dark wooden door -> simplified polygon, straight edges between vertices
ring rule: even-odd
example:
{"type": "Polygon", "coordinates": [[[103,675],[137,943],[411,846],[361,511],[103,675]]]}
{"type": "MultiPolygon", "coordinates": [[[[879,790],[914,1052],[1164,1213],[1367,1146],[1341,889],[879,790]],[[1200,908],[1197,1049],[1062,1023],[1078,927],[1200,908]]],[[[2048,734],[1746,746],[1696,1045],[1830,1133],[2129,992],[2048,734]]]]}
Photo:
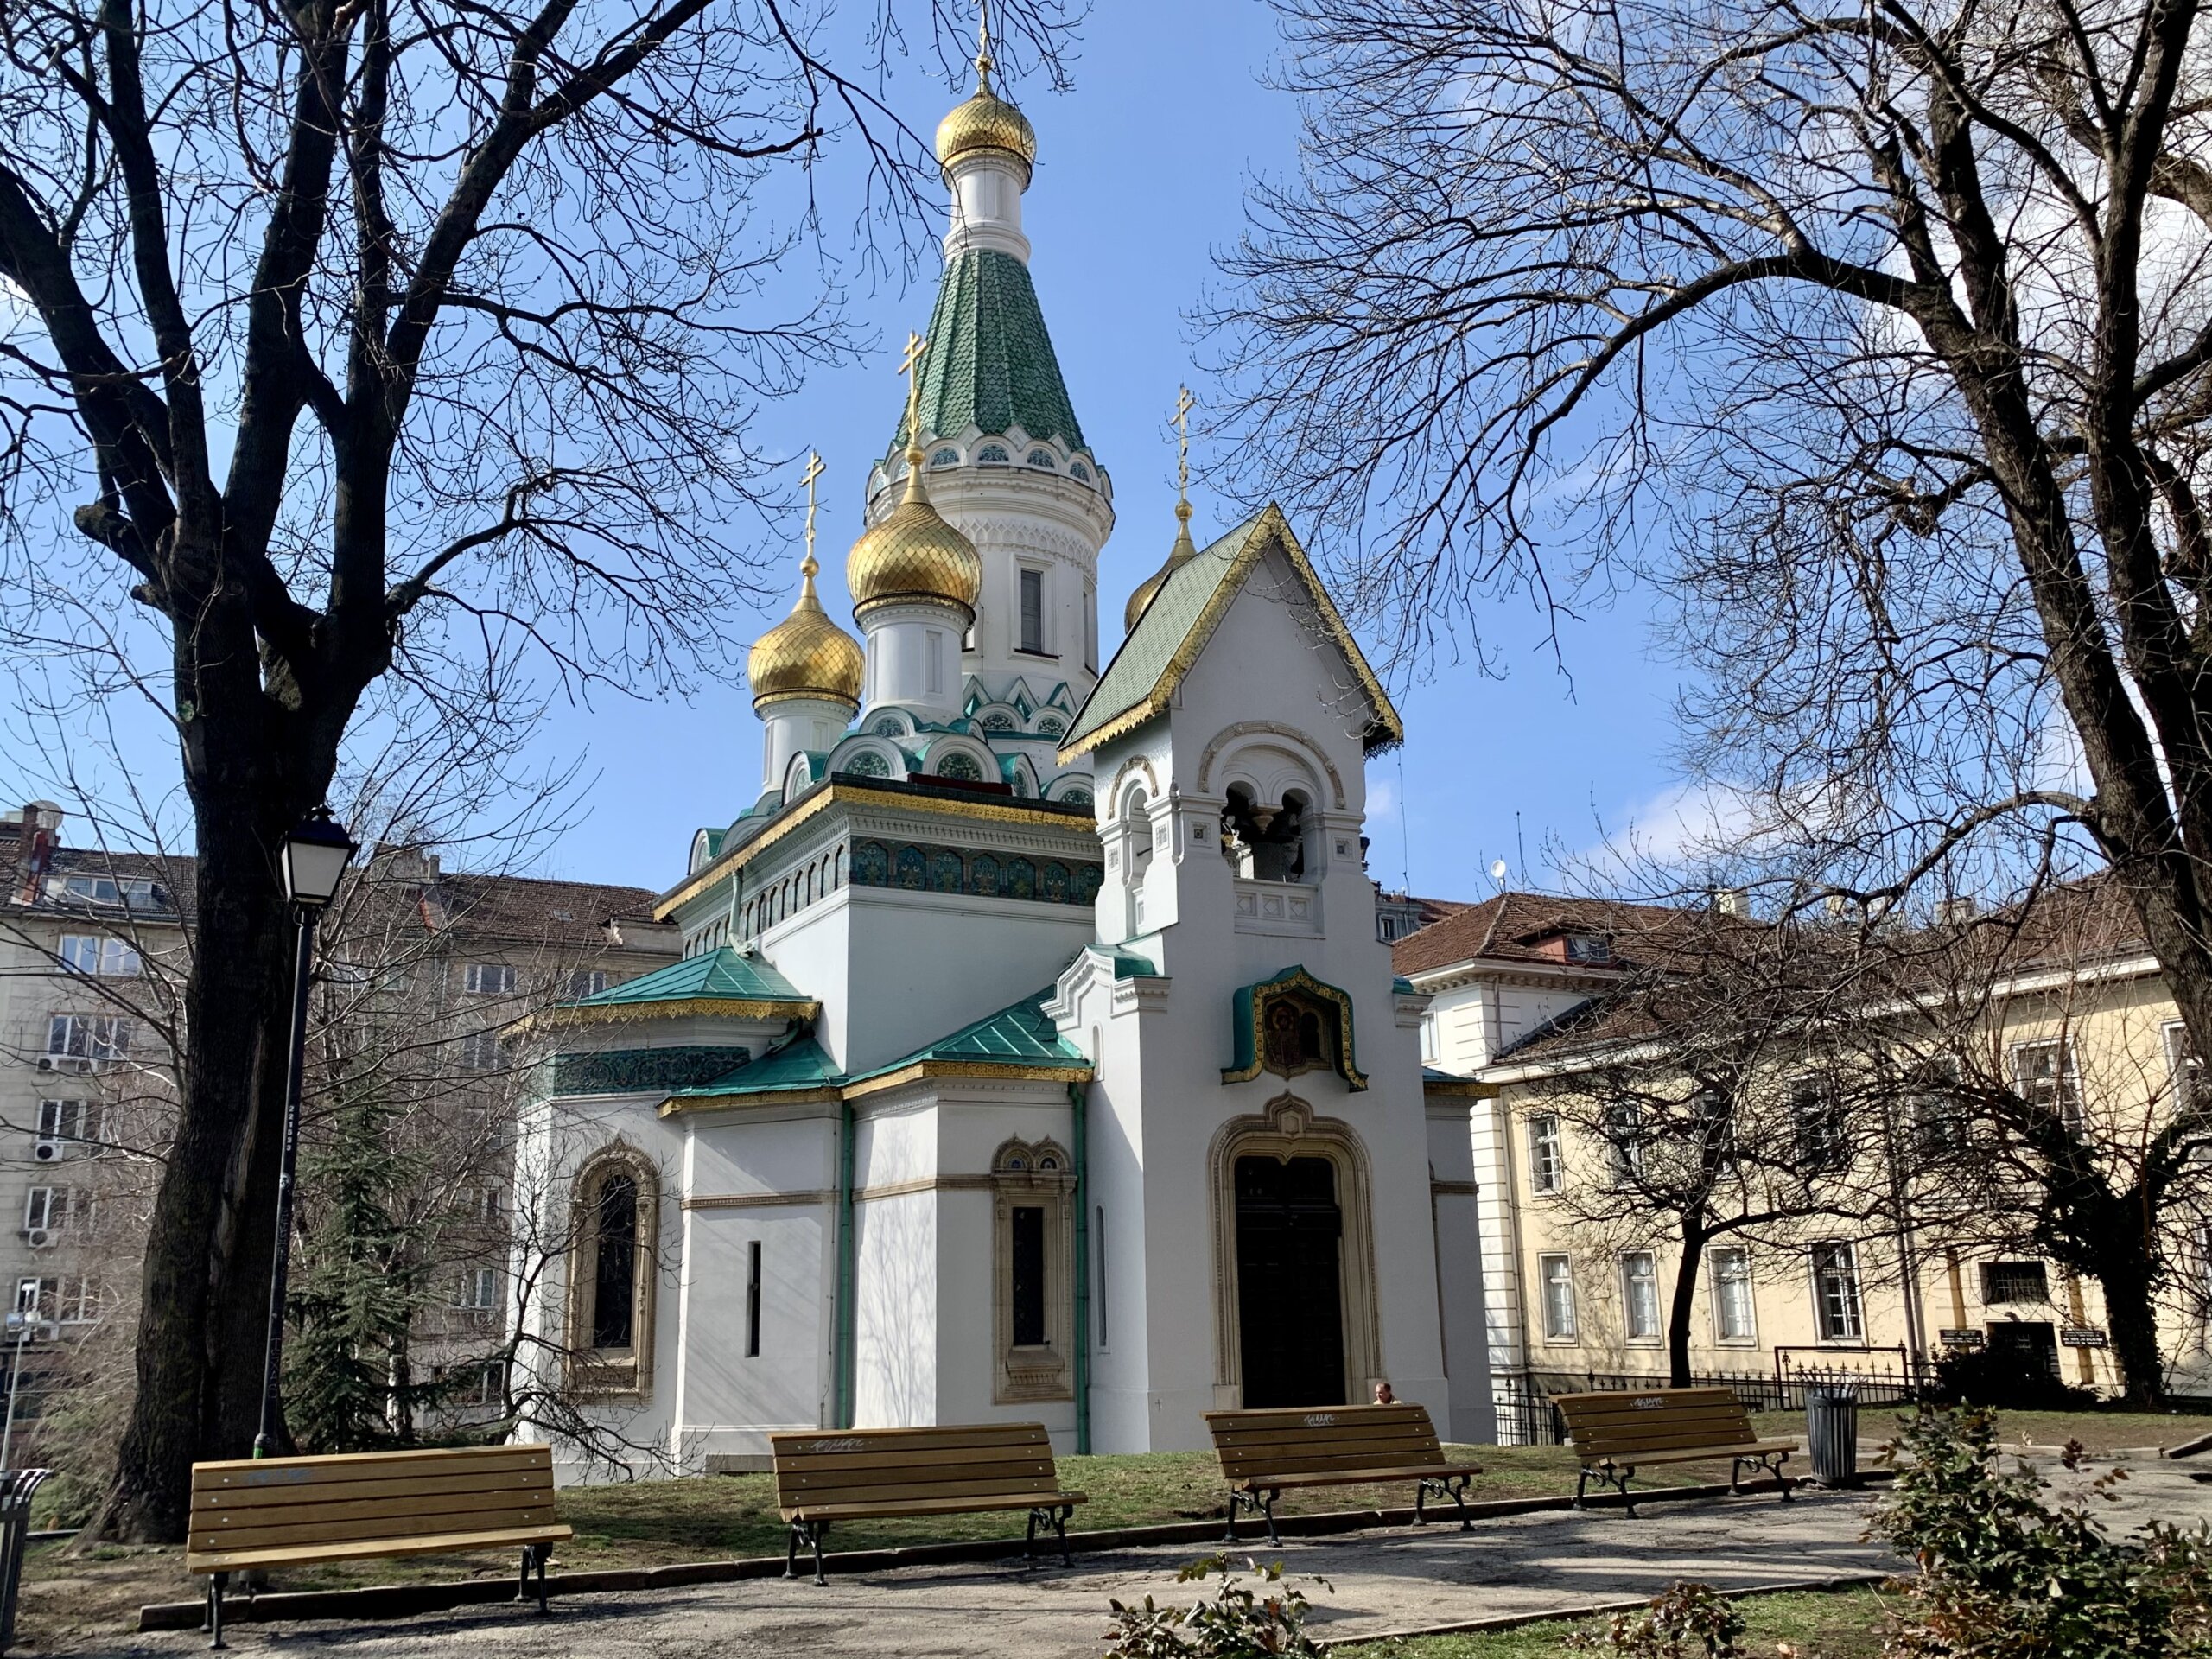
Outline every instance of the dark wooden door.
{"type": "Polygon", "coordinates": [[[1332,1162],[1319,1158],[1239,1158],[1236,1168],[1237,1272],[1243,1407],[1251,1408],[1345,1404],[1339,1257],[1341,1224],[1332,1162]]]}
{"type": "Polygon", "coordinates": [[[2058,1348],[2053,1325],[2047,1321],[1994,1320],[1986,1326],[1988,1347],[1993,1357],[2012,1361],[2021,1378],[2058,1382],[2062,1376],[2058,1348]]]}

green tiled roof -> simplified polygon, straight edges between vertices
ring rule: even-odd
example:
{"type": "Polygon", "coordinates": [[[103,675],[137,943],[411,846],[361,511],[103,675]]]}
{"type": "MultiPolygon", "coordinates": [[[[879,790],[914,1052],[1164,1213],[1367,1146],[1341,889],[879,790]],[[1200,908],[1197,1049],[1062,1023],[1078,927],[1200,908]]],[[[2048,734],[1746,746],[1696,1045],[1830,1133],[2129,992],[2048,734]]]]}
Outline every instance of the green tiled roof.
{"type": "Polygon", "coordinates": [[[843,1080],[826,1054],[810,1036],[701,1085],[677,1090],[672,1099],[753,1096],[792,1090],[832,1087],[843,1080]]]}
{"type": "MultiPolygon", "coordinates": [[[[1030,438],[1054,438],[1072,451],[1085,447],[1027,266],[1013,256],[995,250],[969,248],[947,264],[930,323],[919,399],[921,427],[931,436],[956,436],[973,423],[986,434],[1003,435],[1017,426],[1030,438]]],[[[908,441],[903,411],[891,451],[903,450],[908,441]]]]}
{"type": "Polygon", "coordinates": [[[1268,549],[1278,547],[1305,586],[1319,620],[1336,643],[1372,708],[1370,721],[1362,737],[1363,749],[1370,755],[1402,741],[1403,729],[1396,712],[1277,506],[1270,505],[1211,543],[1172,570],[1116,652],[1059,747],[1063,762],[1159,715],[1225,613],[1228,602],[1268,549]]]}
{"type": "Polygon", "coordinates": [[[1392,983],[1393,994],[1403,995],[1420,995],[1409,979],[1401,976],[1394,977],[1392,983]]]}
{"type": "Polygon", "coordinates": [[[569,1006],[583,1009],[623,1007],[657,1002],[708,999],[804,1003],[810,1001],[770,964],[725,944],[710,953],[684,959],[664,968],[593,995],[569,1006]]]}
{"type": "Polygon", "coordinates": [[[1206,545],[1171,574],[1112,659],[1079,715],[1065,742],[1071,744],[1144,702],[1165,674],[1262,516],[1256,514],[1206,545]]]}
{"type": "Polygon", "coordinates": [[[1045,1066],[1077,1071],[1089,1069],[1090,1060],[1061,1038],[1054,1024],[1043,1012],[1043,1004],[1056,993],[1049,985],[1015,1003],[960,1029],[892,1063],[852,1080],[857,1082],[927,1062],[969,1061],[1045,1066]]]}

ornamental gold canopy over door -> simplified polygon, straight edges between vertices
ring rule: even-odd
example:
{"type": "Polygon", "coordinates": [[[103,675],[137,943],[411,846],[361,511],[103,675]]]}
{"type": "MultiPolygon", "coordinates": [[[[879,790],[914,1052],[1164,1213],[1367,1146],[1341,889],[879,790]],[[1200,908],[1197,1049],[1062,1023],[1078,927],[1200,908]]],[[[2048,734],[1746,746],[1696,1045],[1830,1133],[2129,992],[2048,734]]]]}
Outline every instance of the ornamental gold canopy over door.
{"type": "Polygon", "coordinates": [[[1249,1408],[1337,1405],[1346,1402],[1340,1263],[1342,1217],[1336,1192],[1337,1167],[1325,1157],[1238,1157],[1235,1169],[1238,1315],[1243,1407],[1249,1408]]]}

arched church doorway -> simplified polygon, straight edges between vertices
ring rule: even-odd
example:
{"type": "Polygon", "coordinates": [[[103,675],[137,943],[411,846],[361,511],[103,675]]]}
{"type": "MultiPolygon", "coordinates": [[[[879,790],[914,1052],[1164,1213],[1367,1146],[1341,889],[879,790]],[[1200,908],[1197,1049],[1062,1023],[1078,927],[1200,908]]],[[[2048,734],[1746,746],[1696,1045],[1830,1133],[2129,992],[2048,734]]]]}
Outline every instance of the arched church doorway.
{"type": "Polygon", "coordinates": [[[1344,1339],[1340,1258],[1344,1225],[1337,1193],[1337,1166],[1327,1157],[1239,1156],[1235,1163],[1236,1244],[1242,1403],[1249,1408],[1345,1404],[1344,1339]]]}

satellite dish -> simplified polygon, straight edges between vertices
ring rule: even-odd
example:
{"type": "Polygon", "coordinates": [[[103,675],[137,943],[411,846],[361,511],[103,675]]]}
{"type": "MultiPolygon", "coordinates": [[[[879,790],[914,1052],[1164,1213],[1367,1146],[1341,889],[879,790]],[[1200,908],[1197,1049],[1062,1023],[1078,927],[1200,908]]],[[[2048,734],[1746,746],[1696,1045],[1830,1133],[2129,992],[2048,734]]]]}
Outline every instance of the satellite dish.
{"type": "Polygon", "coordinates": [[[1507,876],[1510,868],[1505,861],[1500,859],[1494,861],[1491,868],[1491,874],[1495,880],[1503,883],[1507,876]]]}

